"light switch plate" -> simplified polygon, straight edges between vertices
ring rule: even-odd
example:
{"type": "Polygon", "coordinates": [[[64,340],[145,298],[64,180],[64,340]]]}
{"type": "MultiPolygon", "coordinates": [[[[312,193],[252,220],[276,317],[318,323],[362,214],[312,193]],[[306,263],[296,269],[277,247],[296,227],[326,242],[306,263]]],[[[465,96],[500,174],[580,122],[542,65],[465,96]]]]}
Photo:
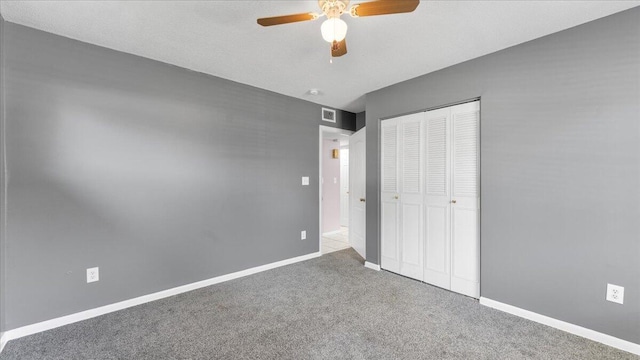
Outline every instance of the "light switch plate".
{"type": "Polygon", "coordinates": [[[606,300],[617,303],[622,304],[623,304],[624,300],[624,287],[616,285],[611,284],[607,284],[607,289],[606,300]]]}
{"type": "Polygon", "coordinates": [[[306,240],[306,231],[301,231],[301,240],[306,240]]]}
{"type": "Polygon", "coordinates": [[[99,268],[97,267],[93,268],[88,268],[87,271],[87,283],[95,282],[99,281],[99,268]]]}
{"type": "Polygon", "coordinates": [[[309,184],[309,177],[307,176],[303,177],[302,178],[302,185],[304,186],[308,186],[309,184]]]}

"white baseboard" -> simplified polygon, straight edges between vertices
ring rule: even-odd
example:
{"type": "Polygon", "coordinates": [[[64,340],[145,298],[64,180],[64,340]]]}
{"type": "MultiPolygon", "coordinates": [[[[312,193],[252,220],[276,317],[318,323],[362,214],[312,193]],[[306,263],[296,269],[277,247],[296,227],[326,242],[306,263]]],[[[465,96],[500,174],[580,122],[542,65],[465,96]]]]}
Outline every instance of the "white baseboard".
{"type": "Polygon", "coordinates": [[[307,260],[321,256],[321,252],[316,252],[244,270],[189,284],[123,301],[65,316],[37,323],[6,331],[3,336],[2,341],[2,346],[9,341],[62,326],[96,317],[102,315],[157,300],[205,287],[251,275],[261,272],[307,260]]]}
{"type": "Polygon", "coordinates": [[[0,332],[0,353],[1,353],[5,346],[8,340],[6,337],[6,334],[4,332],[0,332]]]}
{"type": "Polygon", "coordinates": [[[380,265],[374,264],[370,262],[366,261],[365,260],[364,266],[367,268],[374,270],[379,271],[381,270],[380,265]]]}
{"type": "Polygon", "coordinates": [[[625,351],[633,354],[640,355],[640,345],[586,328],[543,315],[483,297],[480,297],[480,304],[489,307],[536,322],[579,336],[625,351]]]}

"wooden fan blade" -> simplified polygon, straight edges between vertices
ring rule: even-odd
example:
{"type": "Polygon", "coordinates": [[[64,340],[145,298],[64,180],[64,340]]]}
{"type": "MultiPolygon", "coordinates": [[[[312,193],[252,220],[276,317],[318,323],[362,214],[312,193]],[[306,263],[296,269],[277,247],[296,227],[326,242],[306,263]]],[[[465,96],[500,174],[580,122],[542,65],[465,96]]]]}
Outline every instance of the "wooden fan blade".
{"type": "Polygon", "coordinates": [[[314,20],[319,16],[314,13],[303,13],[301,14],[297,14],[264,18],[257,19],[257,23],[263,26],[270,26],[290,23],[314,20]]]}
{"type": "Polygon", "coordinates": [[[355,17],[361,17],[391,14],[413,12],[419,4],[420,0],[379,0],[377,1],[368,2],[355,5],[351,8],[351,15],[355,17]]]}
{"type": "Polygon", "coordinates": [[[331,46],[331,53],[332,57],[339,57],[345,55],[347,52],[346,39],[341,40],[343,41],[338,42],[334,42],[331,46]]]}

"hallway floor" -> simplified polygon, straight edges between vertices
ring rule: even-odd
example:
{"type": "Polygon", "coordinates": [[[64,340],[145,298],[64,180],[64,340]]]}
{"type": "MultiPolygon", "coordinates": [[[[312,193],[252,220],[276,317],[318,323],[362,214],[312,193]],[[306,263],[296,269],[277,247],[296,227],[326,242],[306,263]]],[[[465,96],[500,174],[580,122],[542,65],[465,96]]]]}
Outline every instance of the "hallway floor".
{"type": "Polygon", "coordinates": [[[349,237],[348,227],[340,227],[340,231],[329,235],[323,235],[322,242],[322,254],[326,254],[332,252],[346,249],[351,247],[349,243],[349,237]]]}

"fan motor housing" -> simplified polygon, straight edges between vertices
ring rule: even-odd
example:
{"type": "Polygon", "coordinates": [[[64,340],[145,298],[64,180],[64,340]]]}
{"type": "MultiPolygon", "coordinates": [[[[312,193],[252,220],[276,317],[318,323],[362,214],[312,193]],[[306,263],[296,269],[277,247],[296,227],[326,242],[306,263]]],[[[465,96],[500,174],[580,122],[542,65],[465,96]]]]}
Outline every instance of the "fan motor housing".
{"type": "Polygon", "coordinates": [[[329,18],[333,18],[340,17],[344,12],[348,5],[350,1],[348,0],[318,0],[319,5],[325,15],[329,18]]]}

